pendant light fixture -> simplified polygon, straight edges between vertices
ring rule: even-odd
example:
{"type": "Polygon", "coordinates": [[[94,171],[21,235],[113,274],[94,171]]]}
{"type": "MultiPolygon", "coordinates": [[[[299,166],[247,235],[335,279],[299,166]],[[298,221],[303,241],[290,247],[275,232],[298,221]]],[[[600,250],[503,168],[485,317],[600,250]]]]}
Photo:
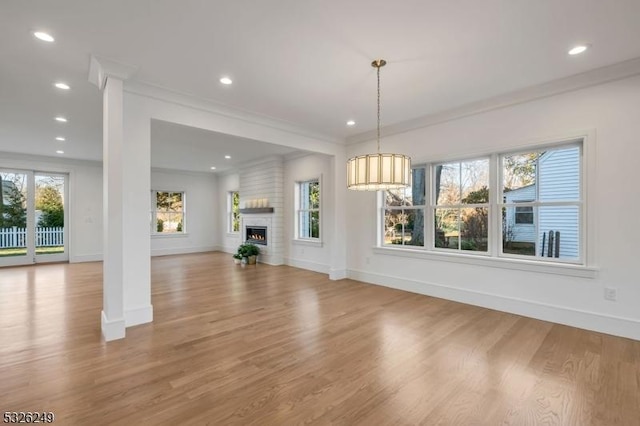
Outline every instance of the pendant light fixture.
{"type": "Polygon", "coordinates": [[[378,59],[373,61],[371,65],[377,69],[377,153],[358,156],[349,159],[347,163],[347,188],[351,190],[369,191],[373,191],[405,188],[411,185],[411,159],[407,155],[392,153],[381,153],[380,148],[380,68],[386,65],[385,59],[378,59]]]}

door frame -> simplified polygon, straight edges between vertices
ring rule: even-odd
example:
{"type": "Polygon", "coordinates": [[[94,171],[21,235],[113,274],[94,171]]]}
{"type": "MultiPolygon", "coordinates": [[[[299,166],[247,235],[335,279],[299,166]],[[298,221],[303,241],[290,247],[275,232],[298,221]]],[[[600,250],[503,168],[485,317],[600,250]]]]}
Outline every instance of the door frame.
{"type": "Polygon", "coordinates": [[[0,257],[0,267],[7,266],[15,266],[28,265],[37,263],[60,262],[65,262],[69,260],[69,193],[70,173],[66,172],[53,172],[30,169],[24,169],[9,167],[0,167],[1,172],[21,174],[26,175],[26,182],[27,186],[26,197],[27,218],[26,219],[27,238],[26,255],[22,256],[18,256],[0,257]],[[54,254],[36,254],[36,241],[35,200],[36,190],[35,179],[36,175],[50,175],[64,178],[63,202],[64,218],[64,229],[63,233],[64,249],[64,253],[54,254]]]}

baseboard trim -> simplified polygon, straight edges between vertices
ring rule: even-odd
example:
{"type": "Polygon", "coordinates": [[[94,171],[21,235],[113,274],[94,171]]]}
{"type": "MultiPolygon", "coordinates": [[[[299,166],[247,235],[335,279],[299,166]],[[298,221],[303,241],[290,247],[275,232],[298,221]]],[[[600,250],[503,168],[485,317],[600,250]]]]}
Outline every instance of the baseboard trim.
{"type": "Polygon", "coordinates": [[[77,263],[92,262],[103,261],[103,258],[102,254],[91,254],[87,255],[81,255],[71,256],[69,260],[70,263],[77,263]]]}
{"type": "Polygon", "coordinates": [[[282,256],[271,256],[273,255],[260,254],[257,259],[259,264],[260,263],[267,264],[273,266],[279,266],[285,264],[284,259],[282,256]]]}
{"type": "Polygon", "coordinates": [[[574,309],[555,305],[540,303],[522,299],[475,291],[426,282],[406,279],[356,270],[348,270],[348,277],[358,281],[449,300],[515,314],[537,319],[632,339],[640,341],[640,321],[633,319],[574,309]]]}
{"type": "Polygon", "coordinates": [[[340,280],[345,279],[349,277],[348,270],[346,269],[331,269],[329,272],[329,279],[332,280],[340,280]]]}
{"type": "Polygon", "coordinates": [[[125,326],[130,327],[142,324],[149,323],[153,321],[153,306],[151,305],[130,309],[125,309],[125,326]]]}
{"type": "Polygon", "coordinates": [[[106,341],[111,341],[124,338],[125,336],[125,322],[124,318],[108,319],[104,311],[101,311],[101,327],[102,335],[106,341]]]}
{"type": "Polygon", "coordinates": [[[286,265],[298,268],[312,271],[325,274],[329,274],[330,269],[329,265],[322,264],[305,260],[294,259],[290,258],[286,258],[285,263],[286,265]]]}
{"type": "Polygon", "coordinates": [[[151,249],[151,257],[164,256],[182,254],[198,253],[205,252],[216,251],[220,247],[214,246],[203,246],[201,247],[183,247],[177,248],[155,249],[151,249]]]}

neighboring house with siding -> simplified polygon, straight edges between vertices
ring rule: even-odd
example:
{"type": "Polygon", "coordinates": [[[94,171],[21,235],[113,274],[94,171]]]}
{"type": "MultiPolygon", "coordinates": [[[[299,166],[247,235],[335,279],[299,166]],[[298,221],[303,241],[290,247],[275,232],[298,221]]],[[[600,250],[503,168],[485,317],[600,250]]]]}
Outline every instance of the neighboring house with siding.
{"type": "MultiPolygon", "coordinates": [[[[549,231],[560,232],[559,257],[569,259],[573,258],[578,259],[580,254],[578,221],[579,209],[575,206],[543,206],[536,208],[531,206],[511,207],[506,208],[506,224],[510,240],[514,242],[523,242],[536,243],[536,254],[541,254],[544,233],[548,236],[549,231]]],[[[567,148],[546,151],[539,157],[536,169],[537,173],[537,181],[533,184],[503,193],[505,203],[513,203],[567,201],[579,200],[580,196],[580,148],[576,146],[567,148]]],[[[544,248],[546,256],[548,247],[544,248]]]]}

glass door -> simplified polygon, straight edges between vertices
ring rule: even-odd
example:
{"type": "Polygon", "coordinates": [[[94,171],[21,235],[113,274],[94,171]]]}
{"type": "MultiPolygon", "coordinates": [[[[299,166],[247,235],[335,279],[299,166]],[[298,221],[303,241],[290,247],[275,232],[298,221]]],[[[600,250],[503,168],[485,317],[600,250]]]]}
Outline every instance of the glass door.
{"type": "Polygon", "coordinates": [[[28,229],[28,213],[29,187],[30,181],[28,172],[5,170],[0,170],[1,197],[0,208],[0,266],[28,264],[33,262],[33,255],[28,244],[33,230],[28,229]]]}
{"type": "Polygon", "coordinates": [[[67,196],[67,175],[43,172],[2,170],[0,172],[1,195],[0,210],[0,266],[8,266],[30,264],[38,262],[68,261],[67,239],[68,219],[65,213],[67,196]]]}
{"type": "Polygon", "coordinates": [[[64,261],[68,260],[68,251],[66,247],[67,237],[66,215],[65,211],[67,175],[36,172],[34,176],[35,184],[34,214],[35,224],[35,262],[43,262],[64,261]]]}

